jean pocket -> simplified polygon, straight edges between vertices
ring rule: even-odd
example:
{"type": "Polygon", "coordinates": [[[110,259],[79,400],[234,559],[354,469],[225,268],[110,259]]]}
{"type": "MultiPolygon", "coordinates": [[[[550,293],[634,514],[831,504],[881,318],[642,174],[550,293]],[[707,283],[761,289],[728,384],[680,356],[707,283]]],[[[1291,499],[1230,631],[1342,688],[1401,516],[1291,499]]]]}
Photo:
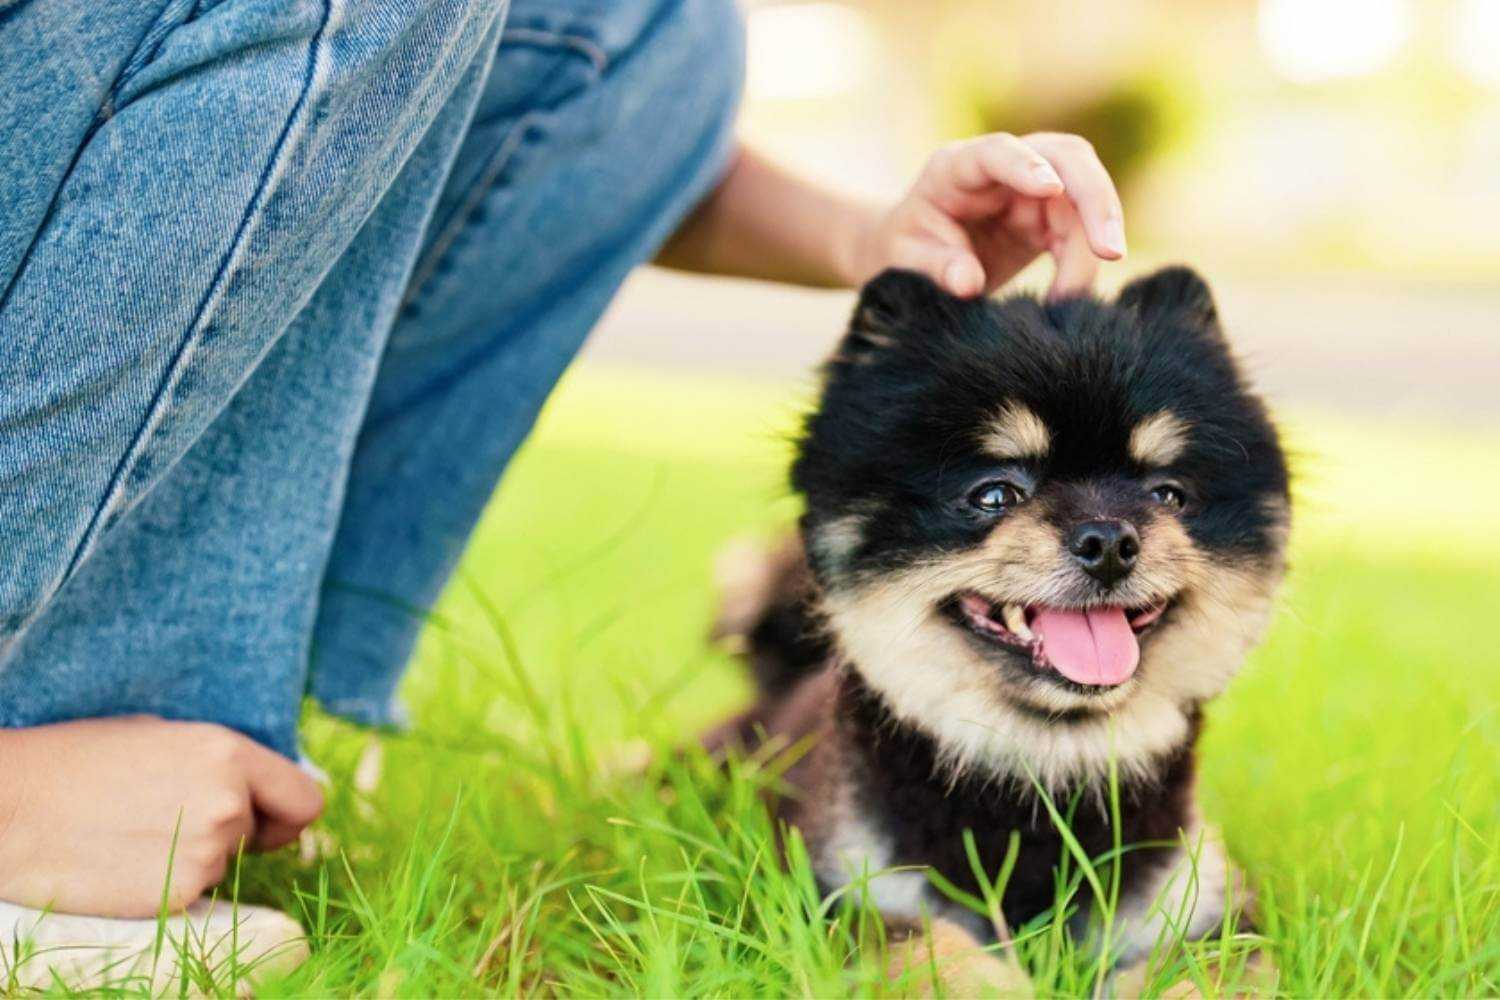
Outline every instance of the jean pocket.
{"type": "Polygon", "coordinates": [[[609,58],[587,25],[529,12],[529,5],[519,5],[507,20],[497,56],[475,119],[476,126],[562,106],[585,89],[598,82],[608,68],[609,58]]]}
{"type": "Polygon", "coordinates": [[[405,305],[410,306],[422,299],[444,270],[447,255],[465,240],[468,229],[485,217],[486,209],[498,189],[518,187],[545,170],[546,164],[583,147],[602,134],[607,123],[600,119],[601,103],[589,99],[608,68],[609,59],[586,27],[513,9],[472,122],[435,211],[428,238],[409,284],[405,305]]]}

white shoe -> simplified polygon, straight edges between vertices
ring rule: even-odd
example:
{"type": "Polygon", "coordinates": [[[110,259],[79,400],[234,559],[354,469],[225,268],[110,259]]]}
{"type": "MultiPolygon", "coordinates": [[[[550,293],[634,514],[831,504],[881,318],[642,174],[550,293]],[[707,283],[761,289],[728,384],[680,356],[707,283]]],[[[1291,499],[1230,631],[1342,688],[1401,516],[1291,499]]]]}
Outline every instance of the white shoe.
{"type": "Polygon", "coordinates": [[[0,901],[0,994],[8,994],[18,988],[43,988],[60,985],[73,989],[148,987],[154,993],[177,992],[185,980],[189,994],[198,994],[232,987],[246,996],[257,981],[292,971],[310,955],[303,928],[292,917],[270,908],[234,904],[204,897],[183,913],[157,919],[127,920],[44,912],[0,901]]]}

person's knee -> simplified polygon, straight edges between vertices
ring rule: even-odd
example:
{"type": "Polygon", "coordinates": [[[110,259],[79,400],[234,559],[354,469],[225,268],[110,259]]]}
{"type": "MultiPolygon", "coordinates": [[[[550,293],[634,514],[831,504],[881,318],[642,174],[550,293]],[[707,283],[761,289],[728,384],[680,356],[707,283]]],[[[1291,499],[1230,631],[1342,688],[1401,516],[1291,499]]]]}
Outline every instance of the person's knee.
{"type": "Polygon", "coordinates": [[[641,164],[644,169],[675,170],[683,157],[701,157],[716,151],[732,132],[745,77],[745,35],[742,14],[734,0],[670,0],[662,9],[638,51],[624,57],[641,60],[642,85],[633,104],[638,110],[637,120],[631,124],[656,153],[641,164]]]}
{"type": "Polygon", "coordinates": [[[675,43],[685,55],[688,64],[683,76],[667,85],[695,91],[695,106],[702,112],[706,127],[720,127],[732,123],[737,114],[745,77],[745,26],[741,9],[734,0],[683,0],[677,7],[671,29],[678,34],[675,43]]]}

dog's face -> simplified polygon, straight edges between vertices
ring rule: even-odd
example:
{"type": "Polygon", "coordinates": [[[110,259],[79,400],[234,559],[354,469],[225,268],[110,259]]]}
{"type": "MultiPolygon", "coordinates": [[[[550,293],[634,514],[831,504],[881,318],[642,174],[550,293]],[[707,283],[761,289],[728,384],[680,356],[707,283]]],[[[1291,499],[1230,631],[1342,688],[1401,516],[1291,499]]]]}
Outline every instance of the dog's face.
{"type": "Polygon", "coordinates": [[[958,764],[982,763],[1014,772],[1019,764],[1052,780],[1096,770],[1115,752],[1125,766],[1142,766],[1184,736],[1195,706],[1219,692],[1262,631],[1282,569],[1288,511],[1288,474],[1274,428],[1236,370],[1205,283],[1189,270],[1170,269],[1129,285],[1114,304],[1081,299],[1047,307],[1026,296],[1002,302],[957,300],[916,275],[891,271],[866,286],[849,332],[830,364],[821,405],[809,419],[792,479],[808,501],[803,533],[832,628],[846,656],[900,716],[929,730],[958,764]]]}

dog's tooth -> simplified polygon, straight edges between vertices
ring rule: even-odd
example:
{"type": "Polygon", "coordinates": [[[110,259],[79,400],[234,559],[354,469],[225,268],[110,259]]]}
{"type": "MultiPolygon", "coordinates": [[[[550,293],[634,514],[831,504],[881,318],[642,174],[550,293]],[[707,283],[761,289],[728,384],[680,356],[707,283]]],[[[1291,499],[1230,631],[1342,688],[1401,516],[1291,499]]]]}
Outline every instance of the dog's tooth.
{"type": "Polygon", "coordinates": [[[1012,633],[1025,640],[1030,640],[1034,637],[1026,622],[1025,611],[1021,606],[1013,604],[1005,604],[1002,613],[1005,625],[1012,633]]]}

